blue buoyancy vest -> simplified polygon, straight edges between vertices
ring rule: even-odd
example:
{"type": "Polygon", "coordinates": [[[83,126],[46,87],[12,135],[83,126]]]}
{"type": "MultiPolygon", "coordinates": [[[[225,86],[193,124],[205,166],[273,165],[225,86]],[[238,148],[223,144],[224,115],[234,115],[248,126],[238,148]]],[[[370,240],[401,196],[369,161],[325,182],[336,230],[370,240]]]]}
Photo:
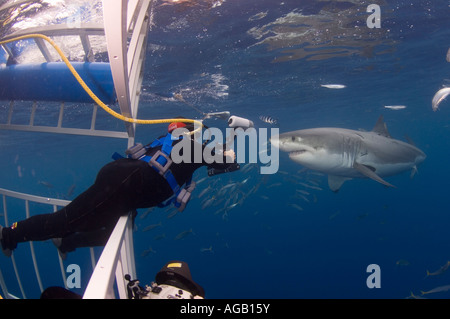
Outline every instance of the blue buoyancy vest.
{"type": "MultiPolygon", "coordinates": [[[[139,143],[128,149],[125,152],[128,158],[130,158],[145,161],[166,180],[173,191],[174,195],[165,202],[159,204],[158,207],[165,207],[173,203],[174,205],[180,212],[184,210],[191,197],[191,194],[195,187],[195,182],[193,182],[191,177],[186,183],[184,188],[183,185],[179,185],[170,169],[170,167],[173,162],[170,156],[173,147],[172,144],[174,140],[177,140],[169,133],[161,138],[156,140],[148,146],[144,146],[139,143]],[[156,151],[156,152],[153,156],[146,155],[148,149],[157,147],[161,146],[161,149],[156,151]]],[[[114,153],[113,159],[123,158],[119,153],[114,153]]],[[[180,139],[184,137],[181,136],[180,139]]]]}

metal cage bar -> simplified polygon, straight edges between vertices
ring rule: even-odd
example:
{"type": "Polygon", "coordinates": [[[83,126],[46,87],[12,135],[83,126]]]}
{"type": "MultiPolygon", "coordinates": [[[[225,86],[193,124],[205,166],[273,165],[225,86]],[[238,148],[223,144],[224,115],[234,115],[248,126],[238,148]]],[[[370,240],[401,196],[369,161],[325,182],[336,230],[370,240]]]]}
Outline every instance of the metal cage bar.
{"type": "MultiPolygon", "coordinates": [[[[39,33],[49,36],[64,36],[79,35],[85,55],[85,61],[93,61],[92,49],[89,36],[105,36],[111,69],[119,107],[123,116],[136,118],[143,73],[142,69],[145,53],[149,20],[148,11],[151,0],[103,0],[104,25],[82,24],[77,28],[63,26],[59,25],[47,26],[24,30],[8,35],[4,40],[26,34],[39,33]]],[[[87,299],[94,298],[114,298],[116,289],[120,298],[127,298],[126,283],[124,275],[129,274],[132,278],[136,278],[131,214],[120,218],[113,231],[94,270],[83,297],[87,299]]],[[[14,109],[14,101],[10,102],[6,124],[0,124],[0,129],[69,134],[123,138],[128,138],[128,147],[134,144],[136,124],[125,123],[126,132],[122,132],[95,130],[98,106],[94,106],[90,125],[90,129],[65,128],[62,124],[62,117],[65,104],[61,105],[58,123],[56,127],[35,125],[36,111],[36,101],[33,105],[28,126],[12,124],[12,120],[14,109]]],[[[52,205],[55,212],[58,206],[66,206],[70,201],[47,198],[6,190],[0,188],[0,193],[3,197],[3,202],[6,226],[8,223],[6,198],[11,196],[25,201],[27,216],[29,216],[29,201],[52,205]]],[[[46,61],[52,61],[53,57],[44,42],[37,39],[36,43],[46,61]]],[[[4,295],[10,298],[17,298],[9,293],[0,271],[0,286],[4,295]]],[[[38,282],[42,292],[42,285],[32,243],[30,243],[38,282]]],[[[15,263],[14,253],[11,258],[23,297],[26,298],[15,263]]],[[[67,286],[63,262],[58,254],[64,285],[67,286]]],[[[91,248],[91,261],[94,268],[96,260],[91,248]]],[[[7,45],[2,45],[3,49],[10,55],[12,54],[7,45]]],[[[8,8],[1,5],[0,10],[8,8]]]]}
{"type": "Polygon", "coordinates": [[[130,240],[130,235],[132,231],[132,220],[131,213],[120,218],[115,227],[105,247],[92,275],[84,294],[83,299],[114,299],[116,296],[114,289],[114,283],[116,283],[120,298],[127,298],[126,283],[124,276],[126,274],[130,274],[131,278],[135,278],[135,264],[134,259],[129,258],[128,251],[133,248],[130,240]]]}

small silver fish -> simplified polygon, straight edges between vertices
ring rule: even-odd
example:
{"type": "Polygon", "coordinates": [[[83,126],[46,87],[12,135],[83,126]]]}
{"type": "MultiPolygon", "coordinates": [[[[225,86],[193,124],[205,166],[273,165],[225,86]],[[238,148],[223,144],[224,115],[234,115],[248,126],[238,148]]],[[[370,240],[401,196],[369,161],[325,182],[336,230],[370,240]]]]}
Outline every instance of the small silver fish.
{"type": "Polygon", "coordinates": [[[209,191],[211,190],[211,188],[209,185],[208,187],[202,190],[202,191],[198,196],[198,198],[200,198],[204,195],[209,191]]]}
{"type": "Polygon", "coordinates": [[[388,106],[384,106],[384,108],[395,110],[399,110],[406,109],[406,106],[402,105],[386,105],[388,106]]]}
{"type": "Polygon", "coordinates": [[[175,240],[180,240],[184,238],[190,234],[193,233],[192,227],[191,229],[184,231],[178,234],[174,239],[175,240]]]}
{"type": "Polygon", "coordinates": [[[428,299],[420,296],[416,295],[415,295],[411,292],[410,291],[410,296],[406,297],[406,299],[428,299]]]}
{"type": "Polygon", "coordinates": [[[432,107],[433,111],[437,111],[438,109],[439,104],[450,94],[450,87],[445,87],[436,92],[432,100],[432,107]]]}
{"type": "Polygon", "coordinates": [[[23,177],[23,171],[20,165],[18,165],[17,168],[18,176],[19,178],[23,177]]]}
{"type": "Polygon", "coordinates": [[[154,241],[164,239],[166,237],[165,233],[158,235],[153,238],[153,240],[156,240],[154,241]]]}
{"type": "Polygon", "coordinates": [[[299,194],[295,196],[302,199],[306,202],[309,203],[310,201],[305,195],[299,194]]]}
{"type": "Polygon", "coordinates": [[[203,202],[202,201],[202,205],[201,208],[204,209],[212,205],[215,199],[214,195],[213,197],[209,198],[203,202]]]}
{"type": "Polygon", "coordinates": [[[212,253],[214,252],[212,248],[212,244],[210,247],[206,248],[202,248],[201,247],[200,252],[208,252],[212,253]]]}
{"type": "Polygon", "coordinates": [[[435,276],[440,275],[447,271],[450,266],[450,261],[449,261],[437,270],[433,272],[431,272],[427,270],[427,274],[426,277],[431,276],[435,276]]]}
{"type": "Polygon", "coordinates": [[[177,215],[179,211],[177,209],[173,209],[167,216],[168,219],[172,218],[177,215]]]}
{"type": "Polygon", "coordinates": [[[310,195],[310,193],[304,190],[298,189],[295,190],[295,191],[304,195],[310,195]]]}
{"type": "Polygon", "coordinates": [[[147,217],[147,215],[151,213],[155,208],[156,207],[151,207],[149,208],[144,212],[140,215],[140,219],[143,219],[147,217]]]}
{"type": "Polygon", "coordinates": [[[221,190],[224,190],[232,187],[236,185],[236,184],[237,183],[233,182],[231,183],[230,183],[222,187],[221,190]]]}
{"type": "Polygon", "coordinates": [[[320,187],[316,186],[307,184],[302,182],[299,182],[297,183],[307,188],[318,190],[324,190],[320,187]]]}
{"type": "Polygon", "coordinates": [[[246,173],[255,168],[256,168],[256,164],[250,163],[248,163],[246,164],[240,168],[241,173],[245,174],[246,173]]]}
{"type": "Polygon", "coordinates": [[[51,183],[44,181],[38,181],[38,184],[42,185],[49,188],[54,188],[54,187],[51,183]]]}
{"type": "Polygon", "coordinates": [[[278,120],[270,116],[265,116],[261,115],[260,117],[259,115],[259,119],[264,122],[269,124],[274,125],[278,124],[278,120]]]}
{"type": "Polygon", "coordinates": [[[145,232],[149,231],[153,229],[162,225],[162,224],[160,221],[158,224],[154,224],[146,226],[142,231],[145,232]]]}
{"type": "Polygon", "coordinates": [[[150,253],[155,253],[157,252],[153,250],[151,246],[149,248],[145,250],[141,253],[141,257],[145,257],[150,253]]]}
{"type": "Polygon", "coordinates": [[[196,180],[196,185],[198,185],[204,181],[205,181],[207,177],[205,177],[201,179],[197,181],[196,180]]]}
{"type": "Polygon", "coordinates": [[[66,197],[68,198],[72,196],[76,187],[75,183],[74,185],[73,183],[69,188],[67,192],[66,197]]]}
{"type": "Polygon", "coordinates": [[[449,291],[450,289],[450,285],[446,285],[444,286],[440,286],[435,288],[428,291],[421,291],[422,296],[423,295],[433,293],[449,291]]]}
{"type": "Polygon", "coordinates": [[[346,88],[346,85],[340,84],[322,84],[321,87],[332,89],[341,89],[346,88]]]}
{"type": "Polygon", "coordinates": [[[303,208],[296,204],[289,204],[291,207],[299,211],[303,211],[303,208]]]}

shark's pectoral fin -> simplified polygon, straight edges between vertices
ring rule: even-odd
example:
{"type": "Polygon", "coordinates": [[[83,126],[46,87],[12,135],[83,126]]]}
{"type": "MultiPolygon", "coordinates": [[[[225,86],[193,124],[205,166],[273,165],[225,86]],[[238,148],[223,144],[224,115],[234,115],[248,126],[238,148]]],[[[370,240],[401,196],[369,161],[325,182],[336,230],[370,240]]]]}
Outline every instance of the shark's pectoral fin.
{"type": "Polygon", "coordinates": [[[334,192],[338,192],[340,188],[344,182],[351,179],[352,178],[346,177],[331,175],[329,175],[328,178],[328,184],[330,189],[334,192]]]}
{"type": "Polygon", "coordinates": [[[354,162],[353,167],[354,168],[360,173],[367,177],[372,179],[380,183],[389,187],[394,187],[395,189],[395,186],[389,183],[384,180],[379,176],[369,167],[365,165],[360,164],[356,162],[354,162]]]}
{"type": "Polygon", "coordinates": [[[411,180],[418,172],[417,166],[414,165],[412,168],[410,176],[411,180]]]}

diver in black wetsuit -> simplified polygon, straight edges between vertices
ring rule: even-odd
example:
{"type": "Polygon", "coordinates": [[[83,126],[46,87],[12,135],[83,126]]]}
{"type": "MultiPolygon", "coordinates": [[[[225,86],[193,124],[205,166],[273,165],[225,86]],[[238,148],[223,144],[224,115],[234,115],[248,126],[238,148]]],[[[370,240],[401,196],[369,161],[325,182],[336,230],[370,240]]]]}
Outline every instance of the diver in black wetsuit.
{"type": "MultiPolygon", "coordinates": [[[[156,170],[143,160],[127,158],[121,158],[107,164],[100,170],[93,185],[82,193],[66,206],[54,213],[37,215],[16,223],[7,228],[0,226],[0,240],[3,252],[8,257],[19,242],[38,241],[58,238],[54,242],[62,255],[79,247],[100,246],[105,245],[115,225],[120,217],[139,208],[145,208],[159,205],[174,195],[174,191],[167,180],[156,170]]],[[[170,169],[178,185],[183,185],[190,180],[195,170],[202,166],[206,166],[216,169],[228,169],[230,165],[225,156],[231,156],[234,163],[235,155],[233,150],[223,153],[223,162],[207,164],[203,158],[201,163],[197,163],[193,160],[189,163],[171,164],[170,169]]],[[[194,124],[185,124],[181,122],[174,122],[169,125],[169,133],[178,128],[183,127],[192,132],[194,128],[194,124]]],[[[146,155],[153,156],[161,147],[147,147],[146,155]]],[[[194,150],[194,143],[198,143],[191,138],[192,148],[194,150]]],[[[180,140],[175,140],[172,144],[177,144],[180,140]]],[[[205,142],[201,149],[205,148],[205,142]]]]}

